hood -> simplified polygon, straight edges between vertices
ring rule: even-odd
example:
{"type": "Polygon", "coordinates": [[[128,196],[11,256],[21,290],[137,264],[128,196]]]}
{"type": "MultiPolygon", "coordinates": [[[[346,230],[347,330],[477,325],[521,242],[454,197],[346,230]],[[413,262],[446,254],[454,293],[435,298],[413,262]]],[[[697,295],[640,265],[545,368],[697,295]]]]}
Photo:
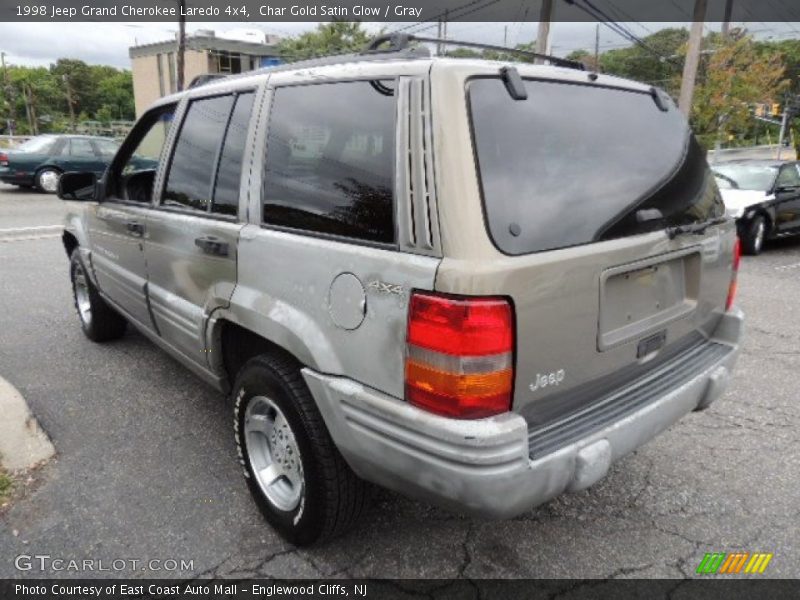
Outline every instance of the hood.
{"type": "Polygon", "coordinates": [[[762,191],[756,190],[722,189],[720,191],[724,203],[727,210],[732,211],[739,211],[753,205],[765,202],[774,198],[774,195],[769,195],[762,191]]]}

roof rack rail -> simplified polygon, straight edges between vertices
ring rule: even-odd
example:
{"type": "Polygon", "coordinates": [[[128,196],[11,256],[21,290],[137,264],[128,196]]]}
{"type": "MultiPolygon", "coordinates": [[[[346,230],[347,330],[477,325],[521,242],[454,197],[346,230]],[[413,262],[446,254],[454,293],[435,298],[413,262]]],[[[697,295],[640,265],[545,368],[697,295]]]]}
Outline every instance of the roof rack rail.
{"type": "Polygon", "coordinates": [[[585,66],[581,62],[555,56],[507,47],[481,43],[430,37],[417,36],[412,34],[393,33],[375,37],[362,51],[362,54],[374,54],[400,52],[408,49],[412,42],[433,43],[471,48],[476,48],[516,54],[530,58],[546,60],[555,65],[585,71],[585,66]]]}
{"type": "Polygon", "coordinates": [[[204,85],[213,81],[216,81],[227,77],[227,75],[220,73],[209,73],[205,74],[201,74],[194,77],[186,88],[187,89],[192,89],[204,85]]]}

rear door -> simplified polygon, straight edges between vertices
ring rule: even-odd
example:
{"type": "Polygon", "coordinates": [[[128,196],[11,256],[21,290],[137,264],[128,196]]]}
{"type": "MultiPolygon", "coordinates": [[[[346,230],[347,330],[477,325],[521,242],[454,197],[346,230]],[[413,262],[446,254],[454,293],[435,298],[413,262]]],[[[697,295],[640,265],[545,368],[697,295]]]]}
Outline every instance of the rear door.
{"type": "Polygon", "coordinates": [[[797,163],[789,163],[782,166],[776,179],[775,204],[776,217],[775,221],[778,232],[783,233],[792,231],[800,227],[800,170],[797,163]]]}
{"type": "MultiPolygon", "coordinates": [[[[617,387],[683,348],[699,341],[717,322],[724,308],[729,283],[733,227],[730,221],[710,226],[702,232],[667,234],[672,228],[721,219],[725,211],[702,151],[673,102],[642,89],[536,79],[525,80],[528,99],[514,100],[499,77],[470,80],[467,89],[487,232],[500,256],[486,264],[487,275],[464,277],[471,293],[503,294],[512,297],[518,322],[514,406],[533,423],[543,423],[599,396],[601,389],[617,387]]],[[[449,276],[443,263],[437,285],[449,276]]]]}
{"type": "Polygon", "coordinates": [[[147,285],[144,248],[147,214],[152,208],[153,189],[160,157],[169,133],[175,110],[174,104],[149,111],[136,125],[112,165],[105,182],[102,201],[86,210],[92,249],[92,264],[99,288],[129,317],[148,328],[152,326],[146,298],[147,285]]]}
{"type": "Polygon", "coordinates": [[[149,216],[147,222],[148,239],[145,248],[149,286],[149,299],[158,333],[179,351],[196,363],[205,365],[208,358],[204,341],[204,325],[213,310],[228,303],[237,281],[237,243],[243,223],[239,217],[241,190],[246,190],[249,163],[245,158],[255,93],[253,89],[239,92],[191,99],[188,103],[164,178],[157,208],[149,216]]]}
{"type": "Polygon", "coordinates": [[[86,171],[93,172],[100,177],[105,169],[105,164],[96,151],[94,144],[89,138],[74,137],[68,139],[67,146],[65,152],[62,156],[64,171],[86,171]]]}

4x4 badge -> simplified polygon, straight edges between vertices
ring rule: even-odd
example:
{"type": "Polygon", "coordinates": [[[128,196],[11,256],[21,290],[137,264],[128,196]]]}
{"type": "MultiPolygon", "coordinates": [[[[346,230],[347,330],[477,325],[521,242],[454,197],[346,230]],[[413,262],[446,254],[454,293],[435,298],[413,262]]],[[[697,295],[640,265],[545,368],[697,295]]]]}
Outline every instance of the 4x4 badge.
{"type": "Polygon", "coordinates": [[[391,294],[396,295],[402,295],[404,291],[402,285],[388,283],[376,280],[369,282],[367,287],[379,293],[391,294]]]}

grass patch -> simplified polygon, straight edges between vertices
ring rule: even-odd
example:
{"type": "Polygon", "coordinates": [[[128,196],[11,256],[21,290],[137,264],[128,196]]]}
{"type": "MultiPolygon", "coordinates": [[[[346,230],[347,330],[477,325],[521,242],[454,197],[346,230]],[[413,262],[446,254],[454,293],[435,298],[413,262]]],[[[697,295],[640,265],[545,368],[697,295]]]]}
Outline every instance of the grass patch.
{"type": "Polygon", "coordinates": [[[0,468],[0,507],[7,500],[11,493],[13,488],[13,481],[9,475],[4,471],[0,468]]]}

